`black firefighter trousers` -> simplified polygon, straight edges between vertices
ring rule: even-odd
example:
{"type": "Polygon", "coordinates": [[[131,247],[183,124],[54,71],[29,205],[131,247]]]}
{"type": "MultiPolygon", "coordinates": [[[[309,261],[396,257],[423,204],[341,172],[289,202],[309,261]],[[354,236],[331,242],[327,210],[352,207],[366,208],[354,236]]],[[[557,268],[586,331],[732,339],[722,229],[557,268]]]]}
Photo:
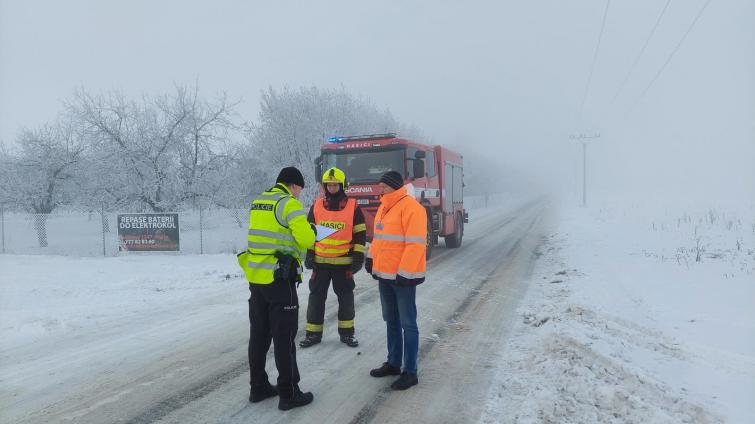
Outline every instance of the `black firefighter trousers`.
{"type": "Polygon", "coordinates": [[[249,284],[250,291],[249,306],[250,336],[248,350],[251,392],[262,389],[268,382],[268,376],[265,370],[266,356],[272,342],[274,346],[274,357],[278,372],[277,387],[280,397],[289,398],[293,396],[300,380],[294,341],[298,328],[298,300],[295,282],[291,281],[276,280],[272,283],[267,285],[259,284],[249,284]]]}
{"type": "Polygon", "coordinates": [[[329,287],[332,279],[334,291],[338,299],[338,332],[340,336],[353,336],[355,332],[354,327],[355,308],[354,303],[354,294],[355,282],[349,269],[331,269],[319,267],[313,271],[309,284],[310,291],[307,312],[307,333],[322,333],[326,301],[329,287]]]}

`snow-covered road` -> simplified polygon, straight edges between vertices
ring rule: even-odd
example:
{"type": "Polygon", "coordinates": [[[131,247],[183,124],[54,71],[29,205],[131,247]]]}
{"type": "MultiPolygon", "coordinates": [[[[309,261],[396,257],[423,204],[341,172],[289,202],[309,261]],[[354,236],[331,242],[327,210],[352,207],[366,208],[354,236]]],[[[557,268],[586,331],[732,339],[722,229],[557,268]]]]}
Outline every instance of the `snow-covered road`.
{"type": "MultiPolygon", "coordinates": [[[[331,292],[326,313],[326,331],[322,345],[297,351],[303,390],[315,393],[313,405],[282,413],[273,399],[255,405],[248,402],[248,369],[246,359],[248,331],[245,284],[232,259],[224,256],[131,256],[119,258],[80,260],[73,276],[69,258],[27,257],[27,268],[3,274],[3,278],[23,278],[32,285],[39,281],[39,301],[14,299],[25,306],[13,309],[14,293],[3,292],[2,336],[7,336],[0,355],[0,416],[4,422],[191,422],[339,422],[468,422],[477,420],[490,383],[491,353],[500,349],[507,330],[516,319],[516,306],[526,290],[536,250],[548,221],[545,204],[537,201],[472,214],[461,249],[437,248],[429,265],[427,282],[417,289],[420,333],[420,385],[406,392],[391,392],[389,379],[370,378],[367,372],[385,359],[385,331],[375,282],[363,273],[358,274],[356,299],[358,348],[352,350],[338,341],[335,326],[336,301],[331,292]],[[55,321],[56,308],[76,308],[71,296],[79,299],[82,311],[59,311],[65,319],[55,321]],[[60,265],[60,285],[50,275],[60,265]]],[[[307,301],[306,285],[299,287],[301,329],[307,301]]],[[[273,380],[277,374],[270,355],[267,369],[273,380]]]]}

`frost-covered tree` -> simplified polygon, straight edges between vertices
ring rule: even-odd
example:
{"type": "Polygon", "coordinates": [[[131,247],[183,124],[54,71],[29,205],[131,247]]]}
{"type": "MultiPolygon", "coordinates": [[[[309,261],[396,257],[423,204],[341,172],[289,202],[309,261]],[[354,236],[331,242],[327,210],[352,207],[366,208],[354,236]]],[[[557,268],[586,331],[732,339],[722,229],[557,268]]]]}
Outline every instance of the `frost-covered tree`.
{"type": "Polygon", "coordinates": [[[34,213],[34,225],[37,232],[40,247],[47,247],[46,223],[49,214],[60,205],[71,201],[75,194],[75,180],[86,149],[86,144],[82,139],[80,130],[71,122],[62,119],[52,124],[47,124],[35,129],[24,129],[18,139],[20,150],[14,155],[4,154],[8,169],[3,173],[3,197],[9,200],[15,206],[34,213]]]}
{"type": "Polygon", "coordinates": [[[230,104],[224,94],[214,103],[199,99],[195,89],[192,93],[182,89],[178,98],[182,102],[176,106],[187,111],[187,116],[183,140],[178,145],[178,154],[181,189],[180,197],[182,201],[189,201],[194,204],[200,203],[211,204],[227,183],[228,171],[233,168],[236,136],[238,128],[232,121],[234,104],[230,104]]]}
{"type": "Polygon", "coordinates": [[[173,200],[168,197],[172,187],[171,176],[175,174],[175,161],[170,157],[175,153],[176,133],[186,116],[160,113],[147,98],[141,104],[127,99],[121,93],[113,92],[107,94],[93,95],[81,89],[75,93],[74,100],[69,103],[69,113],[83,124],[92,144],[93,160],[101,165],[91,169],[92,185],[112,194],[118,204],[140,204],[158,212],[170,207],[173,200]]]}
{"type": "Polygon", "coordinates": [[[15,191],[13,187],[17,184],[17,175],[15,174],[16,160],[9,151],[5,143],[0,142],[0,207],[11,207],[15,206],[14,197],[15,191]]]}
{"type": "Polygon", "coordinates": [[[228,159],[226,143],[235,127],[231,123],[233,107],[224,96],[214,103],[199,99],[198,88],[177,87],[174,93],[153,98],[144,97],[138,103],[117,92],[95,95],[81,89],[76,92],[73,101],[68,103],[68,114],[82,124],[92,145],[92,162],[97,164],[90,169],[89,192],[106,199],[119,207],[132,207],[157,211],[173,209],[186,202],[196,202],[198,198],[213,196],[212,184],[206,184],[223,170],[228,159]]]}

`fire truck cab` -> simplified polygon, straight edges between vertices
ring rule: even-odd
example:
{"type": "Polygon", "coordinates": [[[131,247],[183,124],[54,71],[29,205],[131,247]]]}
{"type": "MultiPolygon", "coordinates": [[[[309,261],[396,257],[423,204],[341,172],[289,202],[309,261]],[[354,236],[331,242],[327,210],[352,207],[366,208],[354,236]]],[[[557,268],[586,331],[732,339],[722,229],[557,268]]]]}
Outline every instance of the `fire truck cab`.
{"type": "Polygon", "coordinates": [[[331,138],[321,146],[321,156],[316,159],[315,166],[318,182],[324,170],[335,166],[346,173],[346,192],[349,197],[355,198],[364,213],[367,226],[367,239],[371,240],[375,214],[379,205],[380,191],[378,184],[380,178],[384,173],[392,170],[401,173],[405,179],[405,184],[410,183],[409,192],[426,208],[428,219],[427,258],[431,255],[433,246],[438,244],[439,238],[444,236],[446,247],[456,248],[461,246],[464,230],[464,224],[468,222],[468,216],[463,205],[463,155],[440,146],[434,146],[418,143],[389,133],[331,138]]]}

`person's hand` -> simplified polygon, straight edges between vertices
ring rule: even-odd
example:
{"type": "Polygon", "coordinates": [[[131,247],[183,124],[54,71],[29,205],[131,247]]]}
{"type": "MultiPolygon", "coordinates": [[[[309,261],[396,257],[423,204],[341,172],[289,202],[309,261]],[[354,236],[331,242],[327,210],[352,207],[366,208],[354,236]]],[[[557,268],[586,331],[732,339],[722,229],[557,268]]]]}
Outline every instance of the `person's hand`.
{"type": "Polygon", "coordinates": [[[305,259],[304,264],[305,268],[310,270],[314,269],[315,265],[314,256],[314,252],[310,250],[308,250],[305,259]]]}
{"type": "Polygon", "coordinates": [[[365,264],[365,268],[366,272],[372,274],[372,264],[373,266],[372,258],[366,258],[365,264]]]}
{"type": "Polygon", "coordinates": [[[364,262],[364,254],[360,252],[354,252],[353,255],[353,261],[350,270],[352,274],[356,274],[361,269],[364,262]]]}

